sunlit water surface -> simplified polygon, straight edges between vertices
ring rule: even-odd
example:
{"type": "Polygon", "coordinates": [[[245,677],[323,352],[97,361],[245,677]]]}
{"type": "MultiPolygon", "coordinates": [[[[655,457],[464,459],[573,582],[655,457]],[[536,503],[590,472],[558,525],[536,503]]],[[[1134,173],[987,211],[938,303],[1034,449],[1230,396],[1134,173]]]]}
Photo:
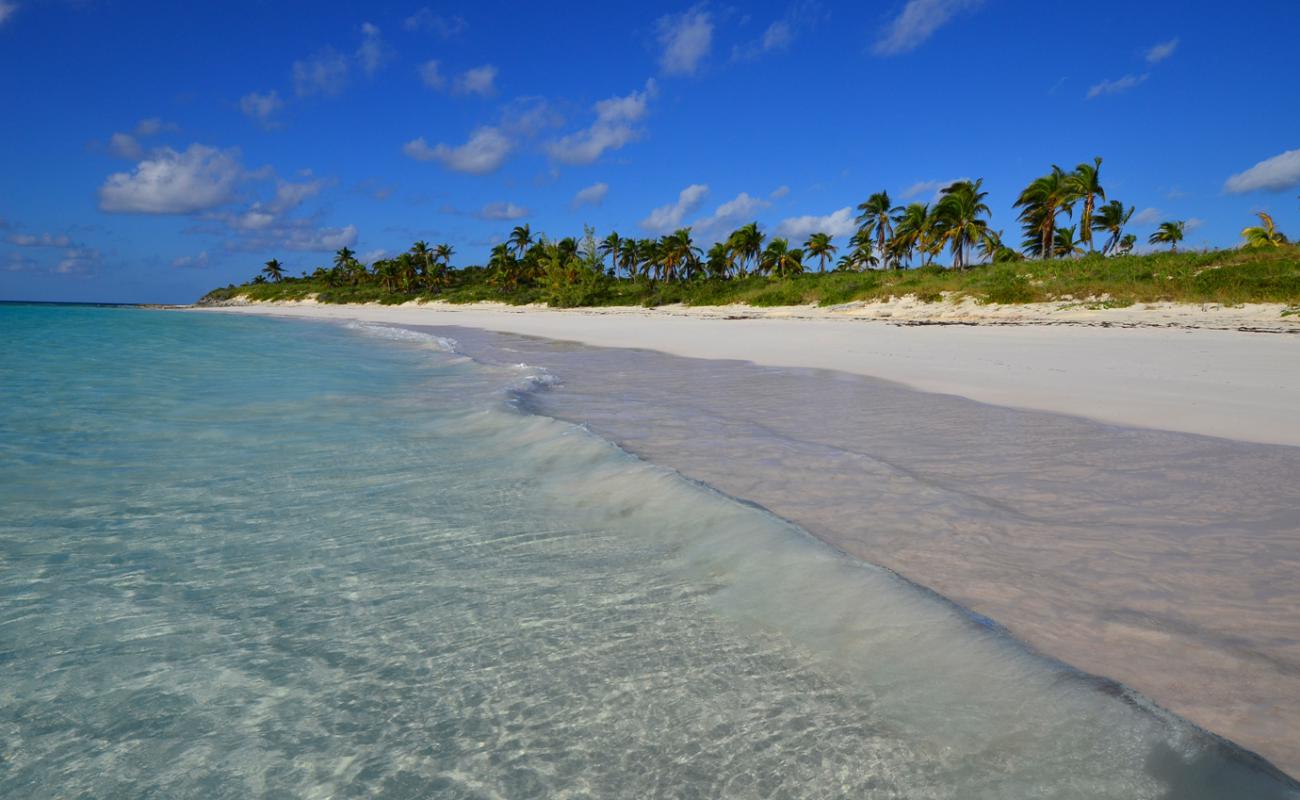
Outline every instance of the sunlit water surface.
{"type": "Polygon", "coordinates": [[[0,306],[0,793],[0,797],[592,797],[1169,798],[1293,796],[1273,771],[1137,698],[1039,659],[936,597],[836,553],[790,525],[628,455],[579,427],[522,411],[520,398],[549,379],[536,368],[484,366],[457,354],[439,338],[383,329],[114,309],[0,306]]]}

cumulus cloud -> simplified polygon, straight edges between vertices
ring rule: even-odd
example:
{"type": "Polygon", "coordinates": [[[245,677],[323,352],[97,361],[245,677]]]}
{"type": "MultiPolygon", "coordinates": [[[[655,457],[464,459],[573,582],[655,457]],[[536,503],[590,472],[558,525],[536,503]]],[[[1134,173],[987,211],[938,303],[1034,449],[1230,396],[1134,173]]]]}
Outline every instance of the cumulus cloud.
{"type": "Polygon", "coordinates": [[[707,56],[712,43],[713,24],[710,14],[698,5],[686,12],[663,16],[656,23],[657,40],[662,48],[659,63],[664,73],[670,75],[689,75],[695,73],[701,61],[707,56]]]}
{"type": "Polygon", "coordinates": [[[217,207],[231,201],[237,184],[245,173],[235,150],[221,150],[196,143],[182,152],[167,148],[160,148],[149,157],[139,162],[131,173],[121,172],[110,175],[99,189],[99,208],[111,213],[186,214],[217,207]]]}
{"type": "Polygon", "coordinates": [[[453,92],[457,94],[475,94],[485,97],[495,94],[495,80],[498,74],[498,68],[489,64],[467,70],[457,77],[453,85],[453,92]]]}
{"type": "Polygon", "coordinates": [[[823,232],[835,237],[851,236],[857,228],[852,207],[845,207],[824,216],[809,215],[786,218],[777,225],[777,232],[784,236],[797,239],[802,239],[814,233],[823,232]]]}
{"type": "Polygon", "coordinates": [[[274,115],[283,108],[283,102],[277,91],[273,90],[266,93],[251,92],[240,99],[239,105],[242,113],[262,126],[268,128],[273,127],[275,123],[273,119],[274,115]]]}
{"type": "Polygon", "coordinates": [[[1174,39],[1161,43],[1155,45],[1146,52],[1145,57],[1148,63],[1154,64],[1164,60],[1171,56],[1179,45],[1180,39],[1176,36],[1174,39]]]}
{"type": "Polygon", "coordinates": [[[71,245],[71,239],[67,235],[44,233],[39,235],[14,233],[6,237],[6,241],[11,244],[22,247],[67,247],[71,245]]]}
{"type": "Polygon", "coordinates": [[[1159,209],[1152,207],[1148,207],[1137,212],[1133,219],[1134,223],[1141,225],[1146,225],[1155,224],[1161,221],[1162,213],[1159,209]]]}
{"type": "Polygon", "coordinates": [[[194,255],[185,255],[174,258],[171,262],[171,266],[175,268],[190,268],[201,269],[206,268],[209,264],[209,256],[206,250],[194,255]]]}
{"type": "Polygon", "coordinates": [[[312,58],[294,62],[292,69],[292,77],[296,94],[301,97],[318,95],[323,96],[332,96],[341,93],[347,84],[350,71],[349,59],[331,48],[327,48],[312,58]]]}
{"type": "Polygon", "coordinates": [[[1115,80],[1104,80],[1090,87],[1087,93],[1087,99],[1092,99],[1102,95],[1118,94],[1138,86],[1149,78],[1149,72],[1138,75],[1129,74],[1115,80]]]}
{"type": "Polygon", "coordinates": [[[770,206],[770,202],[741,192],[734,198],[719,205],[711,215],[695,220],[692,226],[693,231],[700,240],[706,242],[715,241],[735,227],[751,219],[757,212],[770,206]]]}
{"type": "Polygon", "coordinates": [[[362,69],[368,75],[374,75],[392,55],[392,50],[383,39],[380,29],[371,23],[366,22],[361,25],[362,41],[356,52],[356,58],[362,69]]]}
{"type": "Polygon", "coordinates": [[[14,12],[18,9],[18,4],[5,0],[0,0],[0,25],[2,25],[10,19],[14,12]]]}
{"type": "Polygon", "coordinates": [[[601,204],[607,196],[609,189],[609,185],[604,182],[599,182],[579,190],[575,195],[571,203],[572,207],[577,208],[583,206],[597,206],[601,204]]]}
{"type": "Polygon", "coordinates": [[[418,73],[423,83],[427,86],[437,90],[441,90],[445,88],[447,84],[446,78],[441,74],[439,61],[435,60],[431,60],[426,62],[418,67],[418,73]]]}
{"type": "Polygon", "coordinates": [[[647,82],[645,90],[603,100],[595,104],[596,120],[589,127],[548,143],[546,147],[548,154],[557,161],[567,164],[591,164],[607,151],[618,149],[641,136],[643,132],[634,125],[646,115],[649,99],[656,91],[656,84],[652,80],[647,82]]]}
{"type": "Polygon", "coordinates": [[[475,215],[484,220],[513,220],[528,216],[531,212],[527,208],[508,202],[490,202],[475,215]]]}
{"type": "Polygon", "coordinates": [[[445,39],[458,35],[468,28],[468,24],[464,18],[458,15],[448,16],[440,15],[434,12],[428,7],[423,7],[404,20],[403,26],[407,31],[416,32],[434,33],[445,39]]]}
{"type": "Polygon", "coordinates": [[[512,141],[496,127],[484,126],[474,130],[465,144],[453,147],[441,143],[431,148],[422,136],[403,145],[403,151],[408,157],[422,161],[436,160],[454,171],[475,174],[487,174],[499,168],[513,149],[512,141]]]}
{"type": "Polygon", "coordinates": [[[961,12],[975,9],[982,5],[983,0],[908,0],[899,14],[887,26],[872,48],[875,55],[888,56],[901,54],[915,49],[925,42],[940,28],[961,12]]]}
{"type": "Polygon", "coordinates": [[[656,208],[638,224],[649,232],[667,232],[681,227],[684,218],[698,207],[708,192],[708,185],[693,184],[681,190],[676,202],[656,208]]]}
{"type": "Polygon", "coordinates": [[[1300,148],[1284,152],[1262,161],[1245,171],[1231,176],[1225,181],[1224,190],[1230,193],[1244,193],[1259,190],[1280,191],[1300,186],[1300,148]]]}
{"type": "Polygon", "coordinates": [[[813,0],[801,0],[792,5],[783,17],[771,23],[757,39],[732,47],[732,60],[752,60],[772,52],[788,49],[800,33],[812,27],[825,18],[826,14],[821,5],[813,0]]]}

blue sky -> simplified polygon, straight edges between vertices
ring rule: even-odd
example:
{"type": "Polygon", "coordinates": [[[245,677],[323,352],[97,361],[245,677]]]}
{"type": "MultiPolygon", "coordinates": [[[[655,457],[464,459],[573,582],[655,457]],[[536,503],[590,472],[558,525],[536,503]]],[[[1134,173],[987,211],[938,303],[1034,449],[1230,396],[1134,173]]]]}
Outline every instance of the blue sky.
{"type": "Polygon", "coordinates": [[[476,263],[516,223],[557,235],[581,234],[583,223],[640,237],[691,224],[704,242],[750,220],[801,241],[813,228],[844,234],[854,205],[883,188],[897,201],[931,198],[945,180],[984,177],[997,228],[1020,240],[1011,205],[1020,187],[1055,163],[1068,167],[1101,154],[1107,195],[1137,207],[1142,238],[1162,219],[1188,219],[1191,246],[1231,245],[1257,209],[1272,212],[1283,231],[1300,236],[1300,3],[1125,2],[1053,3],[1032,0],[905,0],[675,4],[543,3],[168,3],[47,0],[0,0],[0,91],[7,113],[0,140],[0,299],[189,302],[210,287],[246,279],[273,256],[295,273],[323,264],[344,244],[369,258],[400,252],[417,239],[454,244],[457,265],[476,263]]]}

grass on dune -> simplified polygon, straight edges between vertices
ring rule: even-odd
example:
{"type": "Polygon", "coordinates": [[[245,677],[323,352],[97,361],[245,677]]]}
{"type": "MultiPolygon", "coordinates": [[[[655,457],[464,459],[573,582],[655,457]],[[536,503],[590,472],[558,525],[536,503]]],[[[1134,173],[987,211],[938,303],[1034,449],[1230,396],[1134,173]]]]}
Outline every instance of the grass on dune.
{"type": "Polygon", "coordinates": [[[1121,305],[1161,301],[1228,304],[1263,302],[1300,306],[1300,246],[1134,255],[1001,263],[957,271],[935,266],[897,271],[807,273],[782,279],[753,275],[742,278],[693,280],[671,282],[616,278],[589,271],[571,284],[540,279],[535,285],[497,286],[487,270],[475,267],[452,271],[449,285],[439,290],[414,292],[388,291],[375,284],[330,287],[321,281],[301,278],[278,282],[226,287],[210,293],[204,300],[217,301],[241,295],[253,300],[293,300],[315,295],[320,303],[401,303],[416,299],[462,303],[493,301],[514,304],[545,303],[557,307],[684,304],[693,305],[723,305],[735,303],[763,306],[816,304],[826,306],[912,295],[923,301],[970,298],[978,302],[1007,304],[1059,301],[1121,305]]]}

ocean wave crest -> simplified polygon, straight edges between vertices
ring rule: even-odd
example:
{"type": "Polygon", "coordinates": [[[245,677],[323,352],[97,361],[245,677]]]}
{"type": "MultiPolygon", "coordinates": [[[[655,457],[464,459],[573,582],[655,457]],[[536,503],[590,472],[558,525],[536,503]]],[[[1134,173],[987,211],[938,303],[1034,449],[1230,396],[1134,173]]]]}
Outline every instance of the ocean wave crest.
{"type": "Polygon", "coordinates": [[[455,339],[403,328],[356,321],[345,323],[346,329],[358,331],[364,334],[392,340],[428,345],[442,352],[453,353],[457,352],[458,343],[455,339]]]}

